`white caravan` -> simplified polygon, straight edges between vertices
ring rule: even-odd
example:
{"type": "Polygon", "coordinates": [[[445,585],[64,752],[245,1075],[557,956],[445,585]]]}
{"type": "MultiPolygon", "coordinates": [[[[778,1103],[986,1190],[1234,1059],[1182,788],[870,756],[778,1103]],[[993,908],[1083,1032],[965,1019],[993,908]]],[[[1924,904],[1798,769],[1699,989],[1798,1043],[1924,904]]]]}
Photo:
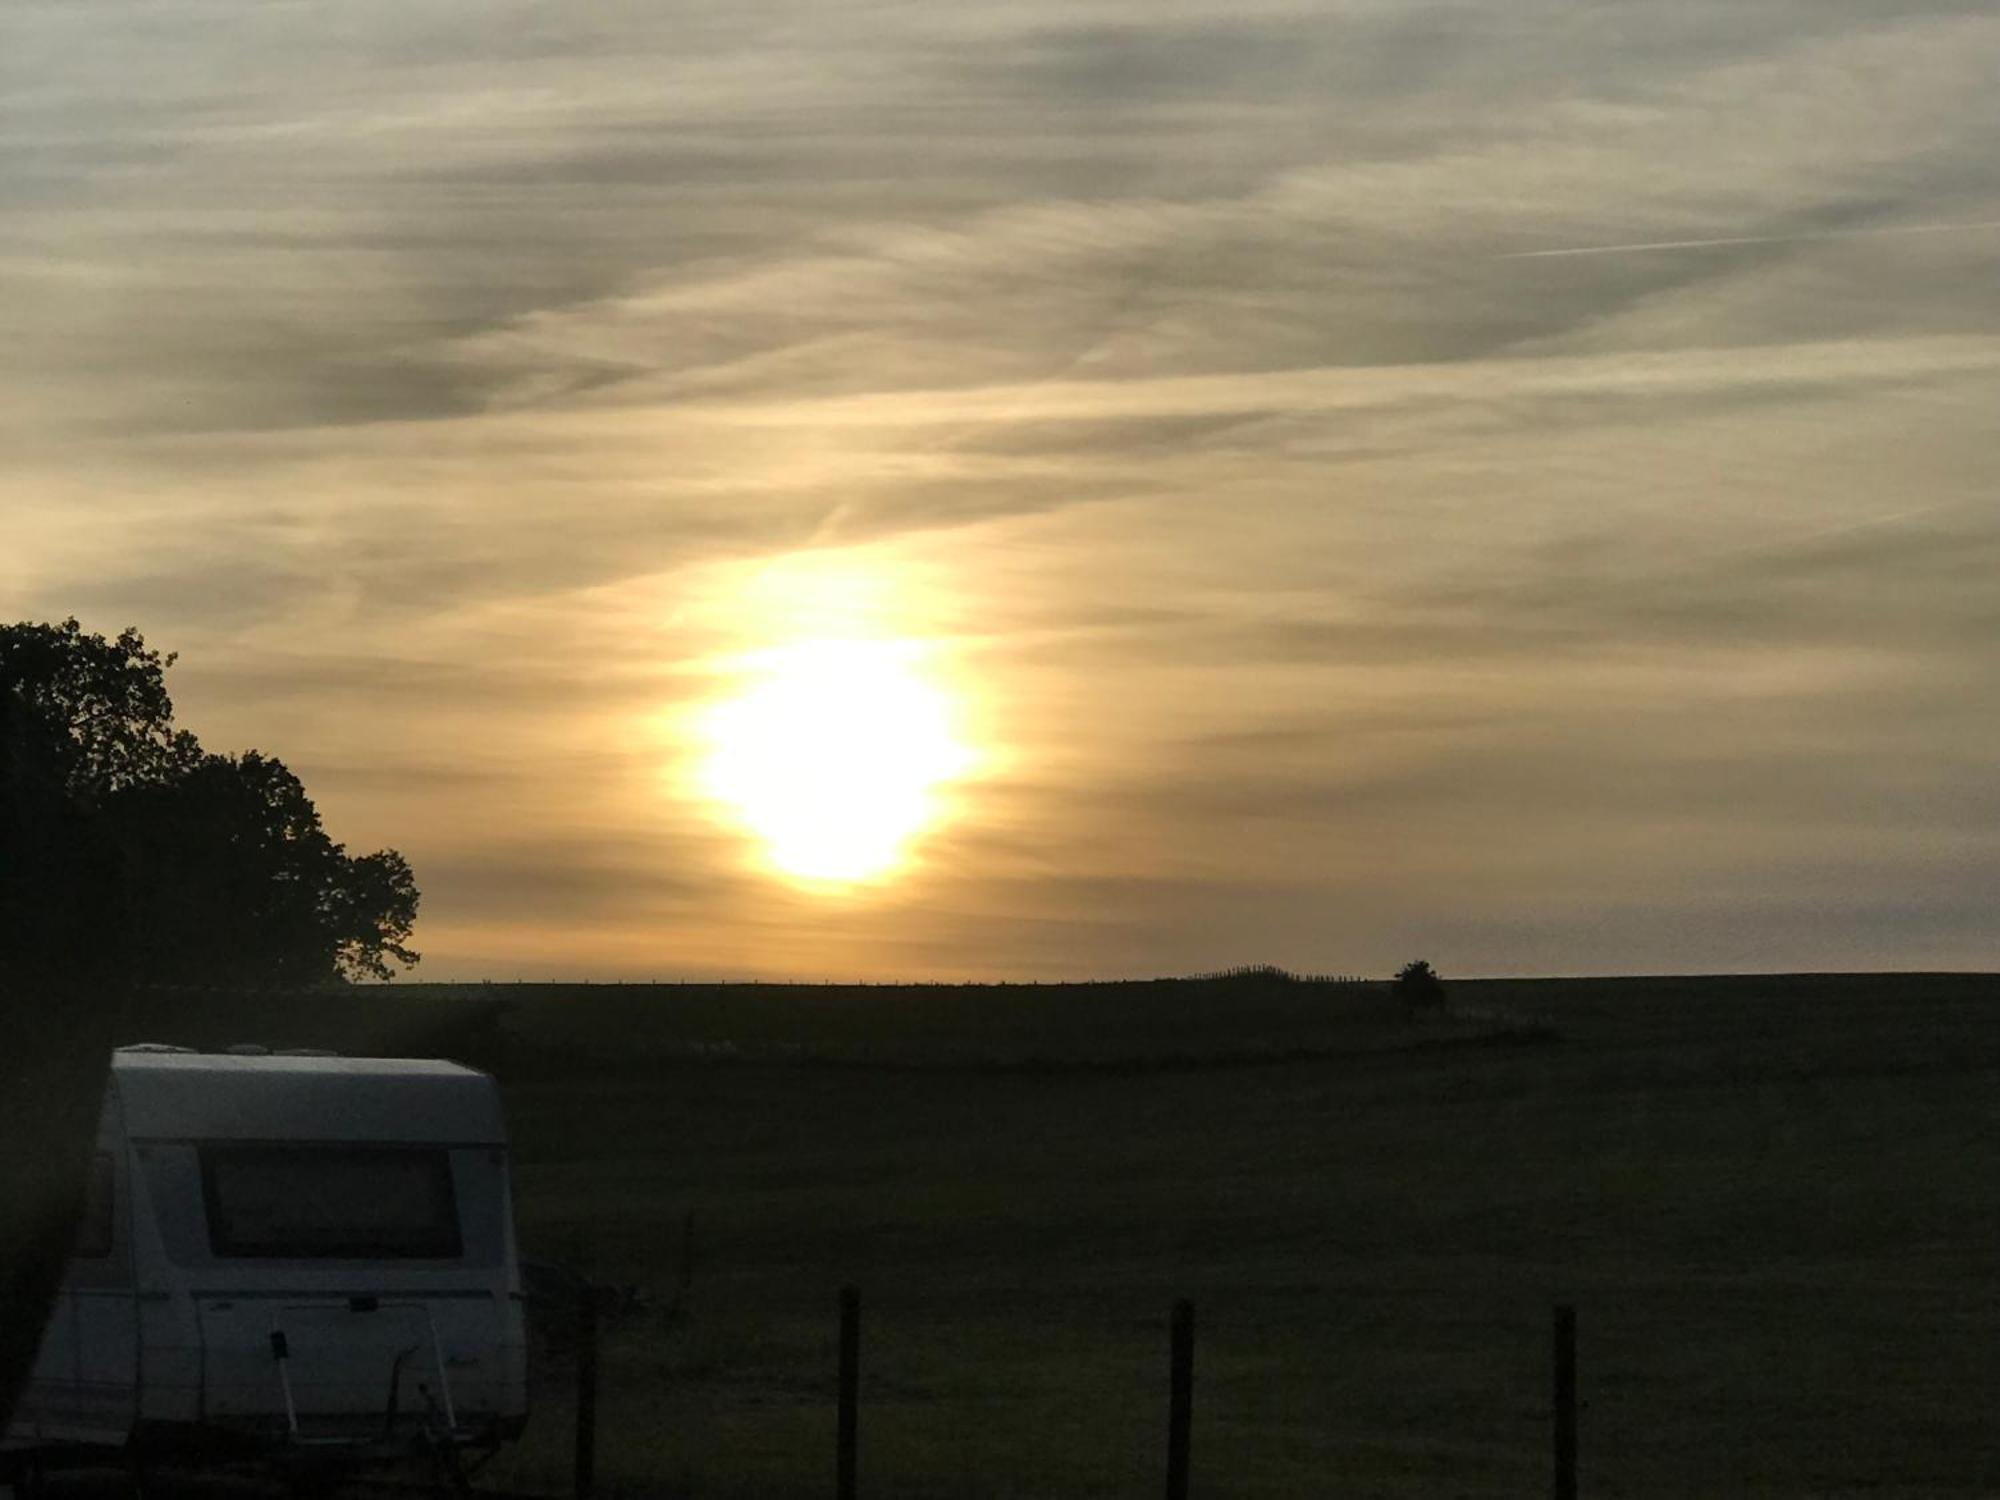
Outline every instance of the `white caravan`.
{"type": "Polygon", "coordinates": [[[146,1045],[114,1053],[76,1249],[44,1334],[32,1380],[4,1437],[12,1459],[82,1446],[149,1452],[244,1453],[348,1461],[426,1449],[454,1465],[461,1448],[491,1448],[518,1433],[526,1415],[524,1325],[505,1140],[496,1086],[489,1076],[449,1062],[262,1054],[258,1048],[217,1055],[146,1045]]]}

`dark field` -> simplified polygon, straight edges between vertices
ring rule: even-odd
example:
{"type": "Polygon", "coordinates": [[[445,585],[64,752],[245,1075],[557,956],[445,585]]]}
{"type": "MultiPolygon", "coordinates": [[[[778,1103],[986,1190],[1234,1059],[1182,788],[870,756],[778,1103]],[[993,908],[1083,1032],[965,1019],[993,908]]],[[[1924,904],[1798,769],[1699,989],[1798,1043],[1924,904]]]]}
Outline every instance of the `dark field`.
{"type": "MultiPolygon", "coordinates": [[[[1574,1300],[1581,1322],[1583,1492],[1587,1495],[1985,1495],[2000,1484],[2000,979],[1895,977],[1455,984],[1456,1020],[1407,1021],[1382,988],[1274,983],[973,989],[411,988],[348,1015],[497,1069],[507,1089],[524,1251],[644,1288],[644,1301],[606,1328],[600,1480],[609,1494],[800,1497],[831,1492],[836,1288],[853,1281],[865,1296],[861,1486],[864,1496],[1142,1496],[1159,1492],[1164,1451],[1166,1318],[1176,1296],[1199,1306],[1194,1491],[1204,1496],[1547,1494],[1549,1307],[1574,1300]]],[[[569,1414],[562,1349],[552,1348],[528,1441],[489,1470],[492,1484],[558,1493],[567,1481],[569,1414]]]]}

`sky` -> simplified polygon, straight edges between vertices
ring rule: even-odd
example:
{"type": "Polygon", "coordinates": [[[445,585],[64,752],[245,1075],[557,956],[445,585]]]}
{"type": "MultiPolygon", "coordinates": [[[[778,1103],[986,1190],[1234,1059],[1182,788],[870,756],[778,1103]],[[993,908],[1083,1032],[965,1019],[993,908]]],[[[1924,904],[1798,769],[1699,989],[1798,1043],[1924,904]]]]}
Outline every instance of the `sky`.
{"type": "Polygon", "coordinates": [[[136,627],[181,658],[169,680],[183,722],[211,748],[276,754],[301,775],[337,840],[404,851],[423,890],[421,979],[1050,979],[1160,975],[1268,961],[1301,971],[1382,974],[1419,955],[1449,975],[1989,968],[2000,854],[2000,18],[1988,3],[1148,0],[815,4],[9,0],[0,30],[0,617],[136,627]],[[785,819],[863,824],[889,863],[861,879],[785,867],[785,819]]]}

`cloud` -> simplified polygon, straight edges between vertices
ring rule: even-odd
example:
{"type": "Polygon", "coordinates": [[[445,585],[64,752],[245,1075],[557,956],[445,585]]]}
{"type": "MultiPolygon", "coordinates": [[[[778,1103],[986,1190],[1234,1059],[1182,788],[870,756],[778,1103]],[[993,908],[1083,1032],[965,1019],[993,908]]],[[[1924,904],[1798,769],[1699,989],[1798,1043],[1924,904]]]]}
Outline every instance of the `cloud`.
{"type": "Polygon", "coordinates": [[[228,0],[23,0],[0,55],[13,150],[0,167],[1,596],[12,614],[132,621],[183,655],[184,716],[217,746],[261,745],[309,772],[340,837],[406,846],[426,876],[428,947],[455,974],[492,962],[717,971],[1149,972],[1258,958],[1344,969],[1444,923],[1465,965],[1657,966],[1659,931],[1715,932],[1714,959],[1962,955],[1967,921],[1923,873],[1926,849],[1981,871],[1982,771],[1963,749],[1994,730],[1990,415],[2000,394],[2000,293],[1990,235],[1898,233],[1908,225],[1993,219],[2000,25],[1980,3],[1412,4],[1379,0],[1029,0],[1021,5],[591,9],[533,3],[268,7],[228,0]],[[705,661],[764,622],[729,614],[731,571],[806,549],[918,576],[904,622],[955,656],[1002,754],[908,890],[832,907],[743,877],[741,848],[659,789],[684,747],[646,727],[716,687],[705,661]],[[1666,240],[1728,240],[1688,254],[1513,258],[1553,249],[1666,240]],[[1769,917],[1762,937],[1703,895],[1704,874],[1769,917]],[[1928,917],[1886,893],[1932,890],[1928,917]]]}

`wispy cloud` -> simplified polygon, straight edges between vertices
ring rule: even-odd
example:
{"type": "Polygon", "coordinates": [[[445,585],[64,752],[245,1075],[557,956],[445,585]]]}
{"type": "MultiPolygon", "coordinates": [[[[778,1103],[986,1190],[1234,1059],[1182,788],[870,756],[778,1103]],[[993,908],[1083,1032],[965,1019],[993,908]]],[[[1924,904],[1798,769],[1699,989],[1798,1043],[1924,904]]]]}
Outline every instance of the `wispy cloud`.
{"type": "Polygon", "coordinates": [[[2000,229],[2000,219],[1958,224],[1908,224],[1782,234],[1657,241],[1510,252],[1502,259],[1548,259],[1712,249],[1853,238],[1923,234],[1988,232],[2000,229]]]}
{"type": "Polygon", "coordinates": [[[278,8],[239,0],[20,0],[0,20],[7,151],[0,169],[0,600],[8,616],[81,614],[180,647],[186,717],[216,743],[262,745],[305,770],[342,838],[403,844],[426,884],[427,945],[443,971],[1146,972],[1266,956],[1312,968],[1385,967],[1418,942],[1449,966],[1595,969],[1708,963],[1949,962],[1972,948],[1946,880],[2000,876],[1976,755],[1995,719],[1991,414],[2000,398],[2000,279],[1994,276],[2000,23],[1982,3],[1409,4],[1370,0],[1027,0],[1003,7],[754,5],[580,10],[528,0],[278,8]],[[671,791],[675,742],[649,726],[711,688],[715,578],[805,548],[921,575],[909,624],[954,652],[1006,754],[904,888],[835,907],[755,881],[727,832],[671,791]]]}

